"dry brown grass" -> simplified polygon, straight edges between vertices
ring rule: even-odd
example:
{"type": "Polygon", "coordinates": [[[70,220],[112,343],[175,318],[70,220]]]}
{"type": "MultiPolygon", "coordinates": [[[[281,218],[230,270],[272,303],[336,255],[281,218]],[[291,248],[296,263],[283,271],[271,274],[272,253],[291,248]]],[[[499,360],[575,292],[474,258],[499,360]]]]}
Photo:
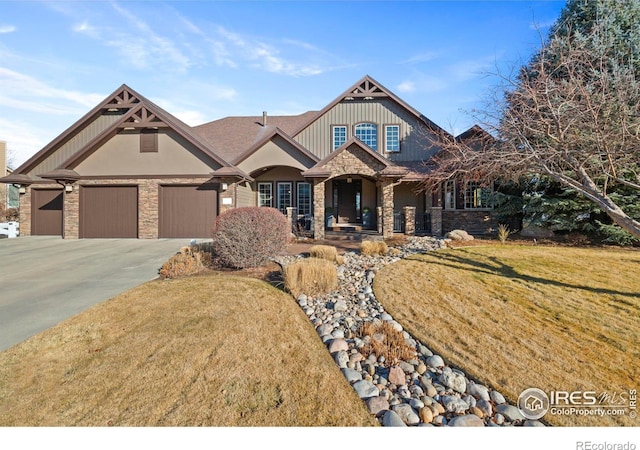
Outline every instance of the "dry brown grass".
{"type": "Polygon", "coordinates": [[[310,257],[324,259],[330,261],[335,262],[339,265],[343,264],[344,261],[342,256],[338,254],[337,248],[334,246],[318,244],[313,246],[309,248],[309,253],[310,257]]]}
{"type": "Polygon", "coordinates": [[[338,369],[304,314],[289,296],[262,281],[227,275],[210,274],[187,278],[149,282],[90,309],[0,354],[0,426],[376,426],[375,421],[338,369]]]}
{"type": "Polygon", "coordinates": [[[383,241],[368,241],[366,240],[361,242],[360,250],[361,254],[366,255],[378,255],[385,256],[388,252],[388,248],[387,244],[383,241]]]}
{"type": "Polygon", "coordinates": [[[283,271],[285,289],[291,293],[294,297],[304,294],[312,296],[321,295],[336,289],[338,285],[337,276],[337,272],[335,264],[329,260],[317,258],[300,259],[286,266],[283,271]]]}
{"type": "Polygon", "coordinates": [[[360,351],[366,357],[373,353],[378,357],[383,356],[387,365],[393,365],[402,360],[406,361],[416,357],[416,353],[415,349],[408,345],[402,332],[395,329],[391,323],[386,322],[365,322],[358,331],[360,337],[369,337],[368,342],[360,351]]]}
{"type": "MultiPolygon", "coordinates": [[[[377,297],[394,317],[410,332],[452,363],[464,369],[472,376],[503,392],[514,403],[523,389],[535,386],[544,390],[591,390],[599,392],[620,393],[636,388],[640,376],[640,322],[640,252],[632,250],[499,245],[443,250],[422,255],[388,266],[375,278],[374,287],[377,297]]],[[[569,426],[638,425],[638,421],[625,416],[615,417],[555,416],[548,414],[544,417],[552,424],[569,426]]]]}

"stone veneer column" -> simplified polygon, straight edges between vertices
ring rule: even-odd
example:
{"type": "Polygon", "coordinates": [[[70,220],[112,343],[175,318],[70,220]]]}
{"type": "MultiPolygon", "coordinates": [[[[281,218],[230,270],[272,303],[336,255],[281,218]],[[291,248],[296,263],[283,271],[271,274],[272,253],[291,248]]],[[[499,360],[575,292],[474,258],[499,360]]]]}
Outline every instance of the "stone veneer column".
{"type": "Polygon", "coordinates": [[[67,192],[63,188],[63,239],[79,239],[79,204],[80,188],[77,184],[72,187],[72,192],[67,192]]]}
{"type": "Polygon", "coordinates": [[[382,233],[384,239],[393,238],[394,212],[394,184],[389,179],[382,182],[382,191],[383,199],[382,203],[383,215],[382,219],[383,227],[382,233]]]}
{"type": "Polygon", "coordinates": [[[19,194],[19,228],[20,236],[31,236],[31,211],[32,189],[27,186],[24,194],[19,194]]]}
{"type": "Polygon", "coordinates": [[[382,235],[383,233],[383,219],[382,221],[383,215],[383,209],[381,206],[377,206],[379,207],[376,207],[376,216],[377,228],[378,234],[382,235]]]}
{"type": "Polygon", "coordinates": [[[158,239],[159,201],[159,191],[160,187],[158,181],[153,179],[144,179],[139,181],[138,188],[138,206],[139,210],[138,225],[138,238],[145,239],[158,239]]]}
{"type": "Polygon", "coordinates": [[[415,235],[415,225],[416,207],[410,206],[404,206],[403,210],[405,217],[405,234],[411,236],[415,235]]]}
{"type": "Polygon", "coordinates": [[[430,210],[431,234],[435,236],[442,236],[442,215],[443,209],[440,207],[431,207],[430,210]]]}
{"type": "Polygon", "coordinates": [[[289,227],[289,231],[293,233],[293,227],[295,222],[296,224],[297,220],[297,208],[293,207],[287,207],[286,210],[287,210],[287,214],[286,215],[289,227]]]}
{"type": "Polygon", "coordinates": [[[325,180],[314,179],[313,192],[314,222],[314,239],[319,240],[323,240],[325,237],[325,220],[324,216],[325,204],[325,180]]]}

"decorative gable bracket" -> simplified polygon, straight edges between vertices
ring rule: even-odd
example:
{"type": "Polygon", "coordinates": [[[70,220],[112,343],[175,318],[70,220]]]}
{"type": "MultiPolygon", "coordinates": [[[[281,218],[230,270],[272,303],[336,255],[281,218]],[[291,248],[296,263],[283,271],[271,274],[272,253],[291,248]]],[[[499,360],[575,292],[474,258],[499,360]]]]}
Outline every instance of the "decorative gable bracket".
{"type": "Polygon", "coordinates": [[[120,128],[154,128],[167,127],[169,126],[154,113],[144,106],[142,106],[136,111],[132,112],[128,118],[120,124],[120,128]]]}

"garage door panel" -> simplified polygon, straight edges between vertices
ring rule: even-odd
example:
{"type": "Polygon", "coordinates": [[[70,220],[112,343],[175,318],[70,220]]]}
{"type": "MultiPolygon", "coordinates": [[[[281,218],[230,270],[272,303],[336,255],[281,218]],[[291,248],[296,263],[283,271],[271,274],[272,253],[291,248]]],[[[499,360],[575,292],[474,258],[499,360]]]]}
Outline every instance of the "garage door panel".
{"type": "Polygon", "coordinates": [[[211,227],[217,215],[218,197],[218,192],[215,186],[203,185],[196,186],[192,185],[168,185],[160,186],[159,197],[159,238],[209,238],[211,227]]]}
{"type": "Polygon", "coordinates": [[[61,236],[63,231],[63,194],[62,190],[56,189],[33,189],[31,194],[32,196],[32,224],[31,235],[54,235],[61,236]]]}
{"type": "Polygon", "coordinates": [[[138,186],[82,186],[80,194],[80,238],[138,238],[138,186]]]}

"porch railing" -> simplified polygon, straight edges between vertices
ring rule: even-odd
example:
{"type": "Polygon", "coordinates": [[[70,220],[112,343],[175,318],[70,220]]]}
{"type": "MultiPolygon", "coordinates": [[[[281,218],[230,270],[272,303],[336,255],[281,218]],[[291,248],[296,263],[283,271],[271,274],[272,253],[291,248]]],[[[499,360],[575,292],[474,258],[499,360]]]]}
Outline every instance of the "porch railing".
{"type": "Polygon", "coordinates": [[[416,214],[415,221],[415,232],[422,234],[431,234],[431,213],[427,212],[420,214],[416,214]]]}
{"type": "Polygon", "coordinates": [[[393,232],[396,233],[404,233],[405,231],[405,216],[403,213],[399,212],[394,212],[394,221],[393,232]]]}
{"type": "Polygon", "coordinates": [[[292,220],[292,232],[296,235],[301,236],[305,236],[313,234],[313,227],[314,219],[312,215],[298,215],[296,220],[292,220]]]}

